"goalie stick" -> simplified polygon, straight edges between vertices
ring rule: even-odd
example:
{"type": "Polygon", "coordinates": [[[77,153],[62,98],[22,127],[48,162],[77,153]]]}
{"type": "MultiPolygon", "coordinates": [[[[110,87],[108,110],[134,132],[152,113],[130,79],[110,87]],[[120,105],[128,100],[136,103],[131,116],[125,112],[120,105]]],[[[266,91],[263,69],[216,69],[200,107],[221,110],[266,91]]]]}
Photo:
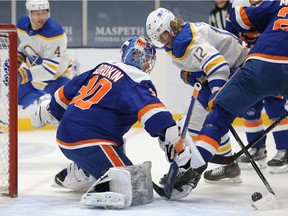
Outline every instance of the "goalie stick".
{"type": "Polygon", "coordinates": [[[276,199],[274,190],[272,188],[259,168],[248,151],[240,138],[233,127],[232,128],[232,124],[229,128],[232,134],[241,148],[244,152],[257,174],[260,178],[266,187],[269,193],[269,194],[257,201],[252,204],[252,206],[258,210],[260,210],[265,209],[269,202],[271,202],[276,199]],[[262,199],[264,200],[261,200],[262,199]]]}
{"type": "MultiPolygon", "coordinates": [[[[175,147],[175,151],[179,154],[183,151],[185,146],[184,141],[188,128],[188,127],[192,113],[196,98],[198,97],[199,92],[201,89],[201,84],[199,83],[195,83],[193,93],[189,107],[186,117],[181,134],[180,138],[178,142],[175,147]]],[[[167,181],[164,186],[164,188],[161,188],[154,183],[153,182],[153,187],[156,192],[161,196],[163,196],[163,195],[169,199],[171,198],[171,196],[176,180],[179,167],[175,160],[174,160],[170,166],[167,176],[167,181]]]]}
{"type": "MultiPolygon", "coordinates": [[[[244,146],[244,149],[247,150],[252,147],[260,140],[276,127],[280,122],[288,116],[288,111],[286,111],[282,116],[273,123],[261,134],[254,139],[246,146],[244,146]]],[[[242,149],[236,153],[235,154],[230,156],[214,155],[213,158],[209,161],[210,163],[221,164],[229,164],[236,160],[237,159],[243,154],[244,150],[242,149]]]]}

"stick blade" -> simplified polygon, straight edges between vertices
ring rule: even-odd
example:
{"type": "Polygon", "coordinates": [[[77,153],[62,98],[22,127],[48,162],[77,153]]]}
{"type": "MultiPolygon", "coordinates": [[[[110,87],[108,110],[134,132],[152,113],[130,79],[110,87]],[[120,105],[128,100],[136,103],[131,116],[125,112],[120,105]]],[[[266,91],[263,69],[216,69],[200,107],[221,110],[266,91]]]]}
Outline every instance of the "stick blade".
{"type": "Polygon", "coordinates": [[[164,186],[164,191],[165,195],[169,200],[171,197],[172,193],[176,180],[179,167],[178,166],[176,162],[174,160],[173,162],[170,166],[167,178],[167,181],[165,185],[164,186]]]}
{"type": "Polygon", "coordinates": [[[275,199],[276,201],[276,196],[274,194],[270,193],[269,194],[265,196],[259,200],[255,202],[252,203],[252,207],[256,210],[263,211],[261,210],[265,210],[272,209],[274,205],[273,206],[275,199]]]}
{"type": "Polygon", "coordinates": [[[153,182],[153,188],[156,193],[160,196],[162,197],[166,197],[165,192],[164,194],[164,189],[153,182]]]}

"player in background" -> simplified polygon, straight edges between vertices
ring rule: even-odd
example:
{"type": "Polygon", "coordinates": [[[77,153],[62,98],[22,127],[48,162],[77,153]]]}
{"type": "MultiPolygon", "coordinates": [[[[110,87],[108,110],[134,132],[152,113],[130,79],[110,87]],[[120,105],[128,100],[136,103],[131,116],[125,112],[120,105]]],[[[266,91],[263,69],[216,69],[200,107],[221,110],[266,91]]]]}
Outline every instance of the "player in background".
{"type": "Polygon", "coordinates": [[[215,8],[210,11],[208,19],[208,23],[213,26],[223,30],[225,30],[226,22],[226,18],[230,4],[229,0],[215,0],[215,8]]]}
{"type": "MultiPolygon", "coordinates": [[[[275,156],[270,160],[266,163],[267,154],[266,145],[265,143],[266,137],[261,140],[252,147],[249,151],[252,157],[259,166],[261,168],[266,168],[268,164],[271,173],[280,173],[288,171],[287,158],[284,157],[288,148],[288,126],[287,128],[288,121],[284,119],[281,124],[274,129],[272,133],[276,146],[277,152],[275,156]]],[[[263,133],[264,129],[263,122],[261,118],[261,113],[264,107],[269,118],[272,122],[276,120],[283,115],[286,111],[285,107],[286,101],[283,97],[269,97],[257,103],[243,113],[243,117],[245,121],[246,136],[249,143],[258,136],[263,133]]],[[[239,33],[233,28],[228,15],[227,20],[227,30],[239,36],[251,47],[255,44],[260,34],[256,29],[252,29],[252,30],[243,34],[239,33]]],[[[231,7],[240,6],[249,6],[251,5],[256,6],[263,1],[254,1],[248,0],[246,1],[234,1],[231,7]]],[[[238,161],[241,169],[251,169],[252,167],[247,157],[244,155],[239,158],[238,161]]],[[[217,177],[210,176],[207,178],[217,180],[217,177]]],[[[214,173],[222,173],[220,172],[215,170],[214,173]]],[[[226,174],[222,172],[224,176],[226,174]]],[[[204,178],[205,180],[205,173],[204,178]]]]}
{"type": "MultiPolygon", "coordinates": [[[[143,204],[151,201],[153,196],[152,182],[149,165],[132,165],[132,161],[125,154],[123,137],[138,120],[146,131],[153,137],[157,137],[161,140],[160,147],[166,151],[166,156],[173,159],[174,146],[179,140],[179,130],[170,113],[157,96],[156,90],[151,81],[149,73],[153,68],[156,58],[156,50],[152,43],[142,36],[134,36],[123,44],[121,48],[122,53],[121,62],[113,61],[102,62],[93,69],[77,76],[71,81],[57,90],[50,101],[44,99],[35,114],[35,122],[38,122],[38,127],[43,127],[46,123],[56,124],[60,121],[57,131],[57,142],[64,155],[74,162],[55,176],[55,184],[76,191],[86,191],[94,182],[93,191],[82,196],[82,203],[93,206],[123,208],[139,203],[143,204]],[[123,170],[112,168],[127,166],[131,173],[131,182],[123,170]],[[107,171],[109,172],[102,176],[107,171]]],[[[184,151],[176,158],[187,170],[188,176],[191,172],[189,161],[192,153],[187,145],[184,151]]],[[[173,191],[172,197],[177,198],[181,197],[181,191],[173,191]]]]}
{"type": "MultiPolygon", "coordinates": [[[[17,30],[20,41],[18,48],[18,103],[24,110],[40,97],[46,94],[52,95],[58,88],[69,81],[72,77],[72,62],[67,52],[67,39],[62,27],[62,26],[50,18],[50,6],[48,0],[27,0],[25,5],[28,14],[20,18],[17,23],[17,30]]],[[[32,120],[32,126],[34,124],[32,120]]]]}
{"type": "MultiPolygon", "coordinates": [[[[196,140],[200,132],[206,116],[211,110],[211,102],[219,90],[226,82],[229,78],[231,69],[238,68],[244,61],[249,49],[247,49],[245,43],[234,35],[226,31],[214,27],[205,23],[195,23],[185,22],[181,19],[175,16],[168,10],[164,8],[159,8],[149,14],[146,23],[146,30],[153,43],[159,47],[164,46],[167,54],[171,56],[173,62],[181,71],[180,76],[185,83],[194,86],[195,82],[201,83],[203,87],[200,91],[197,99],[195,103],[188,130],[190,135],[196,140]]],[[[232,155],[231,145],[228,133],[221,137],[221,143],[219,148],[217,148],[219,154],[228,155],[232,155]]],[[[237,182],[241,182],[240,173],[240,169],[237,163],[231,163],[228,175],[231,180],[237,182]]],[[[159,182],[163,185],[165,177],[159,182]]]]}
{"type": "MultiPolygon", "coordinates": [[[[251,31],[255,26],[260,34],[255,44],[251,49],[244,64],[226,83],[221,89],[214,100],[214,108],[206,117],[203,127],[195,143],[204,160],[208,163],[216,152],[221,142],[221,137],[229,131],[229,127],[237,116],[241,116],[243,112],[256,103],[268,97],[282,95],[287,99],[288,93],[288,52],[287,54],[288,46],[287,28],[286,24],[288,21],[287,15],[288,9],[288,5],[287,1],[263,1],[255,7],[236,7],[231,9],[230,16],[230,20],[237,31],[244,33],[251,31]]],[[[287,161],[287,151],[284,156],[287,161]]]]}

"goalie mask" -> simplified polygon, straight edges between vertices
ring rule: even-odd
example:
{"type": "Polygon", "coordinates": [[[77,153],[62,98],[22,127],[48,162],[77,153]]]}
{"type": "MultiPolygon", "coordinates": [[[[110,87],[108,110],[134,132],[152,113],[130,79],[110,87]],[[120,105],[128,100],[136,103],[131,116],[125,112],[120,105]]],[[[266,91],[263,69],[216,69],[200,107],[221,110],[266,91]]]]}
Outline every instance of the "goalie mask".
{"type": "Polygon", "coordinates": [[[147,41],[149,40],[143,36],[133,36],[132,38],[124,42],[124,43],[121,48],[122,57],[121,58],[122,62],[128,65],[131,65],[149,74],[152,69],[153,69],[156,59],[156,50],[154,46],[151,42],[147,41]]]}
{"type": "Polygon", "coordinates": [[[28,15],[31,21],[31,13],[32,11],[43,10],[47,10],[47,20],[50,16],[50,8],[49,1],[47,0],[27,0],[25,5],[27,10],[28,15]]]}
{"type": "Polygon", "coordinates": [[[147,18],[146,23],[146,29],[147,33],[151,40],[154,45],[160,48],[164,46],[161,42],[160,43],[159,37],[163,32],[167,31],[171,34],[174,35],[170,26],[170,22],[175,19],[175,17],[173,13],[168,10],[164,8],[159,8],[156,10],[151,12],[147,18]]]}

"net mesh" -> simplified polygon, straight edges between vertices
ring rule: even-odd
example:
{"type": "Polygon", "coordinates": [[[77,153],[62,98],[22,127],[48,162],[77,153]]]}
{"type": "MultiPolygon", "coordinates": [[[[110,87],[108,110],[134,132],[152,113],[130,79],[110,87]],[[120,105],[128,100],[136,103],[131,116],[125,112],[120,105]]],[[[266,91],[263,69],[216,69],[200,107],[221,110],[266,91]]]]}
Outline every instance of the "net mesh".
{"type": "Polygon", "coordinates": [[[0,194],[7,194],[9,189],[9,132],[9,76],[8,78],[9,72],[9,37],[8,33],[0,33],[0,194]]]}

